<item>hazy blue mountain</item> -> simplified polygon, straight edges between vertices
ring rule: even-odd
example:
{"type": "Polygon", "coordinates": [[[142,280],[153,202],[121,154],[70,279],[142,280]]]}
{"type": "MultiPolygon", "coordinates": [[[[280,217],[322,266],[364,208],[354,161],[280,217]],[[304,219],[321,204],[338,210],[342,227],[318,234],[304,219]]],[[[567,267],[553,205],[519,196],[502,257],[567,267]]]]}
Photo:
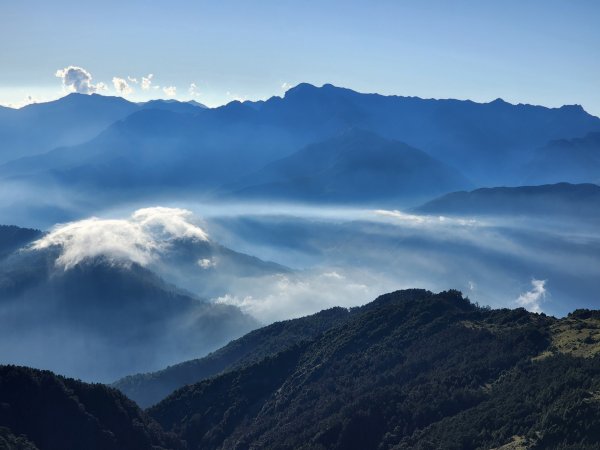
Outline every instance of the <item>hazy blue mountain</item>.
{"type": "Polygon", "coordinates": [[[117,381],[113,385],[142,407],[148,407],[158,402],[175,390],[186,385],[195,383],[233,369],[257,362],[266,357],[274,355],[303,341],[311,339],[340,324],[349,318],[354,311],[339,307],[322,311],[313,315],[286,321],[278,322],[251,332],[244,336],[231,342],[220,349],[202,358],[177,364],[156,372],[129,376],[117,381]]]}
{"type": "Polygon", "coordinates": [[[172,110],[156,109],[139,111],[112,125],[96,137],[83,144],[59,149],[0,167],[0,176],[6,179],[42,184],[56,183],[74,190],[92,192],[113,199],[117,192],[121,195],[184,193],[196,190],[206,192],[259,170],[267,164],[290,155],[309,144],[324,141],[352,128],[359,128],[405,143],[458,170],[476,185],[514,184],[520,180],[523,166],[532,159],[535,149],[554,139],[579,137],[600,130],[600,119],[588,114],[579,106],[566,106],[555,109],[529,105],[512,105],[500,100],[482,104],[469,101],[425,99],[360,93],[330,85],[319,87],[302,84],[287,91],[283,98],[276,97],[260,102],[232,102],[222,107],[211,109],[198,108],[195,114],[180,114],[181,104],[172,110]]]}
{"type": "Polygon", "coordinates": [[[186,447],[177,437],[164,432],[159,425],[143,412],[131,401],[117,391],[100,384],[90,384],[56,375],[51,372],[22,367],[0,365],[0,448],[8,450],[182,450],[186,447]]]}
{"type": "Polygon", "coordinates": [[[537,150],[531,162],[524,167],[525,182],[539,184],[553,182],[557,180],[574,183],[586,183],[590,182],[600,184],[600,133],[590,133],[581,138],[555,140],[537,150]]]}
{"type": "Polygon", "coordinates": [[[159,109],[166,110],[174,112],[192,114],[198,112],[198,108],[207,109],[207,107],[199,102],[193,101],[184,102],[172,99],[168,100],[162,99],[158,99],[156,100],[151,100],[146,102],[138,103],[143,109],[159,109]]]}
{"type": "Polygon", "coordinates": [[[136,104],[119,97],[102,96],[97,94],[87,95],[73,93],[55,101],[28,105],[22,108],[5,110],[0,113],[0,161],[5,161],[22,156],[45,152],[59,146],[74,145],[91,139],[112,123],[125,117],[139,108],[136,104]]]}
{"type": "Polygon", "coordinates": [[[244,278],[260,277],[278,274],[287,274],[293,272],[289,268],[273,262],[265,261],[253,256],[237,252],[212,241],[193,241],[181,239],[171,243],[168,250],[162,253],[160,259],[149,267],[166,279],[180,287],[207,298],[219,297],[226,294],[231,285],[244,278]]]}
{"type": "Polygon", "coordinates": [[[42,232],[38,230],[16,227],[18,226],[6,225],[0,225],[0,259],[1,259],[10,253],[41,237],[42,232]]]}
{"type": "Polygon", "coordinates": [[[58,245],[36,250],[26,245],[43,236],[40,231],[3,226],[0,231],[0,354],[3,361],[46,368],[90,380],[112,380],[130,373],[159,369],[165,365],[200,356],[257,327],[258,322],[241,312],[237,307],[209,302],[202,298],[224,295],[232,284],[245,277],[258,277],[291,272],[288,268],[228,249],[214,242],[178,239],[165,246],[154,262],[147,267],[125,260],[116,260],[109,256],[85,257],[67,268],[56,261],[63,251],[58,245]]]}
{"type": "Polygon", "coordinates": [[[600,319],[599,311],[579,310],[562,319],[530,313],[521,308],[493,310],[472,303],[457,291],[447,291],[437,294],[417,289],[388,293],[362,308],[340,324],[311,340],[299,343],[275,355],[178,390],[147,411],[166,429],[174,432],[187,442],[189,449],[274,449],[289,448],[332,449],[366,449],[553,448],[595,449],[600,442],[600,405],[594,398],[600,386],[599,342],[596,332],[600,319]]]}
{"type": "Polygon", "coordinates": [[[47,368],[84,379],[98,381],[108,381],[133,372],[157,369],[167,364],[199,356],[256,327],[257,323],[235,307],[209,303],[168,284],[152,272],[137,265],[123,266],[101,259],[85,261],[67,270],[54,265],[54,255],[36,251],[16,254],[4,260],[0,266],[0,316],[2,341],[0,352],[2,361],[47,368]]]}
{"type": "Polygon", "coordinates": [[[329,85],[320,88],[307,84],[301,84],[286,93],[284,99],[274,98],[259,105],[261,116],[267,116],[272,121],[287,126],[292,125],[313,134],[313,142],[320,136],[331,137],[335,132],[352,126],[373,131],[385,137],[395,139],[422,150],[446,163],[458,168],[470,179],[479,184],[485,185],[505,183],[515,179],[513,169],[525,163],[534,150],[552,139],[580,137],[591,131],[600,131],[600,119],[590,115],[577,105],[549,108],[530,105],[513,105],[498,99],[489,103],[477,103],[470,101],[422,99],[415,97],[383,96],[376,94],[364,94],[329,85]]]}
{"type": "Polygon", "coordinates": [[[124,118],[134,112],[144,109],[162,109],[185,113],[193,113],[205,105],[185,102],[158,100],[137,104],[121,98],[95,94],[89,95],[73,93],[54,101],[32,104],[19,109],[4,108],[0,109],[0,162],[24,156],[43,153],[57,147],[75,145],[90,140],[111,124],[124,118]]]}
{"type": "Polygon", "coordinates": [[[562,218],[575,220],[590,219],[600,219],[600,186],[593,184],[579,184],[559,183],[550,185],[510,187],[483,188],[468,192],[454,192],[428,202],[416,209],[417,212],[429,214],[460,215],[471,215],[480,216],[491,215],[515,217],[517,216],[562,218]]]}
{"type": "Polygon", "coordinates": [[[470,182],[456,170],[436,160],[427,154],[400,142],[385,139],[371,132],[353,129],[340,135],[309,146],[289,156],[271,163],[260,171],[244,178],[245,182],[235,184],[233,196],[237,197],[313,201],[336,203],[400,202],[410,200],[424,199],[450,191],[471,186],[470,182]]]}
{"type": "Polygon", "coordinates": [[[277,157],[287,147],[290,154],[296,147],[295,140],[290,137],[288,132],[268,125],[262,126],[252,118],[258,113],[248,106],[238,103],[214,110],[198,108],[199,113],[195,115],[177,113],[162,109],[154,109],[137,112],[125,119],[112,125],[93,140],[79,146],[59,148],[45,154],[13,161],[0,168],[0,175],[13,180],[27,181],[38,185],[57,183],[70,189],[79,189],[113,199],[116,193],[137,195],[141,192],[150,196],[172,192],[183,193],[214,188],[252,170],[256,170],[277,157]]]}

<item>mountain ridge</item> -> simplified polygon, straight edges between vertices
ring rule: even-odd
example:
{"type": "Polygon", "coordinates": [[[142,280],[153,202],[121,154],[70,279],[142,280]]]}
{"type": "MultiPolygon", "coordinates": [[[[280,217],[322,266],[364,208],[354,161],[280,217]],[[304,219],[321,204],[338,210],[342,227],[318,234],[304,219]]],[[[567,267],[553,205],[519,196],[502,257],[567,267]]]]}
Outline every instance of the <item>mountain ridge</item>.
{"type": "Polygon", "coordinates": [[[517,217],[548,217],[563,218],[571,220],[588,219],[600,220],[600,186],[591,183],[583,184],[558,183],[545,185],[533,186],[482,188],[470,191],[453,192],[432,200],[414,209],[417,213],[457,215],[493,215],[517,217]]]}
{"type": "Polygon", "coordinates": [[[576,312],[562,320],[517,309],[493,310],[471,303],[455,290],[433,294],[425,290],[413,289],[383,295],[349,320],[310,341],[295,344],[282,352],[258,362],[179,389],[147,412],[163,426],[186,440],[190,449],[248,448],[362,449],[366,448],[423,449],[493,448],[511,444],[517,435],[524,448],[568,448],[593,449],[600,441],[600,434],[596,431],[600,407],[593,399],[600,386],[600,360],[593,356],[600,346],[596,330],[600,322],[588,311],[576,312]],[[590,347],[589,356],[575,356],[576,346],[590,347]],[[575,329],[582,329],[582,337],[572,336],[575,329]]]}

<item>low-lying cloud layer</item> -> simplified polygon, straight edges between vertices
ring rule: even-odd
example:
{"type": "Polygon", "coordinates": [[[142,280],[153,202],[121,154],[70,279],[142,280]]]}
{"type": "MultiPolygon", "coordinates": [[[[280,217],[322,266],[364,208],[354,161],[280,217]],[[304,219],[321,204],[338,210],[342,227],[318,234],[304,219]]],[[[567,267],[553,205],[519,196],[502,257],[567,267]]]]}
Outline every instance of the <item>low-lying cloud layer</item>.
{"type": "Polygon", "coordinates": [[[74,222],[58,225],[49,233],[32,244],[31,249],[38,250],[59,246],[62,252],[56,262],[66,270],[89,258],[104,257],[114,263],[135,263],[145,266],[151,262],[176,239],[209,240],[206,232],[192,222],[192,212],[178,208],[150,207],[137,210],[127,219],[102,219],[94,217],[74,222]]]}
{"type": "Polygon", "coordinates": [[[290,274],[279,274],[258,279],[239,280],[230,286],[229,293],[213,300],[217,303],[237,306],[244,312],[265,323],[303,316],[336,306],[350,307],[364,304],[382,294],[403,286],[388,282],[367,271],[354,270],[350,268],[328,268],[322,267],[302,272],[290,274]]]}

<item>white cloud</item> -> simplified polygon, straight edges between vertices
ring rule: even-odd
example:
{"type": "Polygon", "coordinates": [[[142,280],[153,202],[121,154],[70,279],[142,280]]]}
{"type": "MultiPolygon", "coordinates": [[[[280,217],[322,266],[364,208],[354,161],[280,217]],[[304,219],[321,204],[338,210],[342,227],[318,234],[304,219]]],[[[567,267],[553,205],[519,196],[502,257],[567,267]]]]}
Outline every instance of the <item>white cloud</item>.
{"type": "Polygon", "coordinates": [[[314,270],[291,274],[281,274],[264,277],[259,279],[239,280],[232,284],[228,293],[213,300],[217,303],[235,305],[262,322],[267,323],[311,314],[330,307],[339,306],[347,307],[360,305],[372,300],[387,290],[393,290],[392,286],[382,283],[363,271],[351,272],[337,268],[336,269],[314,270]]]}
{"type": "Polygon", "coordinates": [[[133,90],[129,84],[128,83],[126,79],[121,78],[117,77],[113,77],[112,81],[115,89],[119,95],[127,95],[133,92],[133,90]]]}
{"type": "Polygon", "coordinates": [[[129,82],[136,84],[138,84],[138,82],[137,78],[129,76],[127,78],[129,82]]]}
{"type": "Polygon", "coordinates": [[[542,280],[532,279],[531,282],[532,286],[531,290],[521,294],[517,300],[517,304],[532,312],[538,313],[542,312],[541,305],[545,298],[547,293],[545,286],[547,280],[542,280]]]}
{"type": "Polygon", "coordinates": [[[197,261],[197,264],[203,269],[208,269],[216,266],[216,262],[212,259],[201,259],[197,261]]]}
{"type": "Polygon", "coordinates": [[[96,85],[92,83],[92,76],[88,71],[80,67],[74,66],[69,66],[56,71],[55,76],[62,79],[63,88],[70,92],[75,92],[85,94],[91,94],[101,90],[105,90],[106,86],[103,82],[96,85]]]}
{"type": "Polygon", "coordinates": [[[188,91],[189,95],[193,97],[195,97],[199,96],[198,87],[195,83],[191,83],[189,88],[188,91]]]}
{"type": "Polygon", "coordinates": [[[169,87],[163,87],[163,92],[169,97],[175,97],[176,95],[176,87],[172,86],[167,86],[169,87]]]}
{"type": "Polygon", "coordinates": [[[96,92],[101,92],[109,90],[108,85],[104,84],[106,83],[100,82],[95,85],[96,88],[96,92]]]}
{"type": "Polygon", "coordinates": [[[137,210],[127,219],[102,219],[94,217],[79,221],[58,225],[49,233],[31,245],[32,250],[38,250],[54,247],[60,247],[62,252],[55,263],[66,270],[89,258],[104,257],[114,263],[149,265],[161,251],[168,249],[173,240],[185,238],[205,241],[209,236],[200,228],[191,222],[192,214],[189,210],[174,208],[152,207],[137,210]]]}
{"type": "Polygon", "coordinates": [[[291,83],[285,82],[281,85],[281,89],[284,91],[286,91],[293,87],[293,85],[291,83]]]}
{"type": "Polygon", "coordinates": [[[409,226],[432,225],[449,225],[468,226],[481,225],[481,223],[474,219],[450,218],[442,216],[438,216],[418,215],[406,213],[398,210],[387,210],[379,209],[372,212],[377,216],[384,218],[393,219],[394,221],[402,223],[409,226]]]}
{"type": "Polygon", "coordinates": [[[152,82],[153,74],[150,74],[145,77],[142,77],[141,82],[141,86],[142,90],[149,90],[151,86],[152,82]]]}

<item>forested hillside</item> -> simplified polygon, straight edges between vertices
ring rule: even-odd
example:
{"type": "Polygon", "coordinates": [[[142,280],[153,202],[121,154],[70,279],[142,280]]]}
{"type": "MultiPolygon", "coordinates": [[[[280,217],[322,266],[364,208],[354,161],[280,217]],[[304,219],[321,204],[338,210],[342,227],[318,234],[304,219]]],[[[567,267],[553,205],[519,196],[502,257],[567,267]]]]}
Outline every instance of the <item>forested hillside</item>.
{"type": "Polygon", "coordinates": [[[100,384],[88,384],[58,376],[50,372],[15,366],[0,366],[0,449],[29,450],[169,450],[184,449],[183,445],[177,437],[163,433],[162,429],[132,402],[116,390],[100,384]]]}
{"type": "Polygon", "coordinates": [[[242,366],[257,362],[268,356],[272,356],[300,342],[312,339],[348,319],[354,311],[339,307],[335,307],[310,316],[276,323],[253,331],[202,358],[184,362],[157,372],[128,376],[114,383],[114,387],[118,388],[142,407],[151,406],[164,398],[176,389],[242,366]]]}
{"type": "Polygon", "coordinates": [[[599,339],[597,315],[581,310],[562,320],[517,309],[492,310],[472,304],[455,290],[436,294],[421,290],[407,290],[382,296],[344,323],[312,341],[298,344],[260,362],[178,390],[148,411],[164,428],[180,435],[192,449],[233,448],[321,449],[410,448],[433,449],[493,448],[512,443],[523,448],[597,448],[600,443],[600,402],[600,358],[594,356],[599,339]]]}

